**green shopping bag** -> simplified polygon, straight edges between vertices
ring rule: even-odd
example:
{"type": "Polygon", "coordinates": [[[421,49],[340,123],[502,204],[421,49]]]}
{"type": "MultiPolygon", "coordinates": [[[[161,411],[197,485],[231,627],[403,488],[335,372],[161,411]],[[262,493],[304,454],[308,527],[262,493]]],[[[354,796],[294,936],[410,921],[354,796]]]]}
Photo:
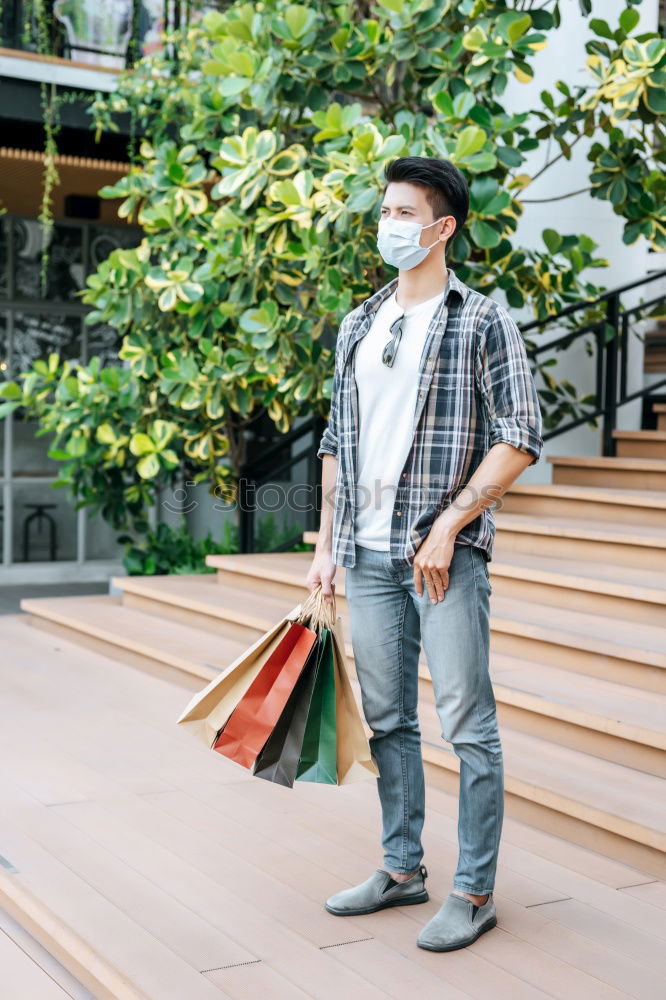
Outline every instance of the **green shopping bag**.
{"type": "Polygon", "coordinates": [[[317,665],[317,673],[311,698],[296,776],[296,780],[333,784],[337,784],[336,739],[336,688],[334,655],[331,629],[323,628],[320,635],[322,646],[322,653],[317,665]]]}

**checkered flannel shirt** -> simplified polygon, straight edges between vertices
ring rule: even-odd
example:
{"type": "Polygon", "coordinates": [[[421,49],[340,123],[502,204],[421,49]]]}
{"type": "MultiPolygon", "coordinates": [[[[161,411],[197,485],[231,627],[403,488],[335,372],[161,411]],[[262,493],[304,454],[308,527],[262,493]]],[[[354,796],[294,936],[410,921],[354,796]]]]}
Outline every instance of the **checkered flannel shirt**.
{"type": "MultiPolygon", "coordinates": [[[[420,362],[417,402],[412,419],[413,440],[397,486],[390,535],[391,562],[395,569],[407,567],[438,516],[463,489],[491,446],[502,441],[532,455],[534,465],[542,450],[542,420],[539,401],[521,333],[505,307],[467,285],[448,267],[449,276],[444,295],[430,322],[420,362]]],[[[368,332],[378,307],[397,287],[397,277],[344,316],[338,333],[329,419],[316,455],[330,454],[338,457],[333,520],[332,557],[335,564],[349,568],[355,565],[354,520],[356,497],[356,460],[358,444],[358,399],[354,371],[355,345],[368,332]]],[[[457,533],[456,541],[480,547],[490,562],[496,528],[492,508],[486,509],[457,533]]]]}

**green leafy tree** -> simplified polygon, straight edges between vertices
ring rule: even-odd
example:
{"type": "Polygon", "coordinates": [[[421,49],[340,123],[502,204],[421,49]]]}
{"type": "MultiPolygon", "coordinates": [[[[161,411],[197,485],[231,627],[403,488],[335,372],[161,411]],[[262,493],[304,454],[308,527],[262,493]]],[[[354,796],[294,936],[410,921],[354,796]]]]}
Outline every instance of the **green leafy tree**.
{"type": "MultiPolygon", "coordinates": [[[[81,380],[106,378],[101,372],[39,376],[6,392],[28,407],[35,395],[54,412],[71,476],[90,488],[95,449],[105,448],[101,476],[114,477],[129,498],[141,498],[173,475],[177,464],[190,478],[232,498],[249,425],[264,413],[284,432],[297,416],[324,409],[332,384],[334,333],[343,314],[389,277],[375,250],[377,210],[386,162],[400,155],[431,155],[452,159],[468,178],[471,197],[469,222],[447,248],[447,259],[465,281],[489,294],[501,290],[513,308],[529,305],[537,319],[600,292],[583,274],[608,265],[586,234],[544,230],[542,249],[517,247],[514,234],[534,179],[570,153],[583,136],[591,137],[589,190],[626,219],[624,238],[628,244],[643,236],[657,250],[664,250],[663,87],[666,42],[652,33],[639,32],[637,2],[630,3],[615,28],[591,19],[587,84],[573,89],[559,81],[536,108],[510,114],[501,103],[510,78],[528,83],[560,14],[558,3],[415,0],[365,2],[264,0],[261,4],[235,2],[206,15],[170,38],[164,52],[121,75],[117,92],[98,96],[91,111],[97,133],[116,128],[116,115],[129,112],[140,140],[129,174],[100,194],[119,201],[119,217],[138,222],[145,234],[138,248],[116,250],[89,280],[83,299],[92,307],[90,322],[108,322],[123,335],[118,393],[129,370],[137,396],[128,408],[114,405],[110,382],[103,389],[107,414],[97,432],[89,431],[87,453],[70,454],[81,427],[65,415],[80,404],[61,388],[81,380]],[[526,169],[527,154],[555,147],[559,151],[535,174],[526,169]]],[[[569,385],[559,386],[546,363],[542,366],[545,424],[583,412],[588,401],[569,385]]]]}

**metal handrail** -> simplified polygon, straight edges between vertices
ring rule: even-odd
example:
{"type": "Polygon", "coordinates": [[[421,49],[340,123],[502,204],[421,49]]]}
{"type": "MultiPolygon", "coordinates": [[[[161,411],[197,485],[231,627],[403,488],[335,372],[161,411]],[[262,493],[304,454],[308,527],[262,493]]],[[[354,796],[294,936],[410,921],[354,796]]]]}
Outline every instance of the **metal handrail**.
{"type": "Polygon", "coordinates": [[[627,390],[629,320],[664,301],[662,294],[627,308],[622,307],[621,298],[624,293],[649,284],[666,276],[666,270],[661,270],[608,290],[595,298],[572,304],[549,316],[520,325],[521,334],[554,323],[581,310],[604,304],[604,317],[567,332],[553,340],[537,345],[531,343],[526,346],[529,359],[535,359],[544,352],[567,347],[588,333],[594,334],[596,345],[595,385],[595,408],[578,417],[574,417],[543,433],[543,441],[550,440],[599,416],[603,417],[602,444],[602,455],[613,457],[616,451],[616,443],[613,434],[617,424],[617,412],[620,407],[666,385],[666,378],[652,383],[628,395],[627,390]],[[606,336],[610,328],[612,335],[606,336]]]}
{"type": "Polygon", "coordinates": [[[574,303],[560,310],[541,319],[536,319],[520,325],[521,332],[525,333],[534,328],[544,325],[572,314],[581,309],[590,307],[637,287],[648,284],[655,280],[666,276],[666,270],[660,270],[647,276],[606,291],[595,298],[574,303]]]}

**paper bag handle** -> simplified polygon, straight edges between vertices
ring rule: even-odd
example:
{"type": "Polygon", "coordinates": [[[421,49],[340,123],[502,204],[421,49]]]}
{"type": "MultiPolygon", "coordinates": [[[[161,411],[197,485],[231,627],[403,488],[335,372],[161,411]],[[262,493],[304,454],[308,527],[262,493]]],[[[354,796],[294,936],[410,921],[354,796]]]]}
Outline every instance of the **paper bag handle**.
{"type": "Polygon", "coordinates": [[[323,628],[333,629],[337,619],[337,609],[335,596],[333,592],[333,601],[329,602],[324,599],[322,586],[320,584],[311,591],[303,602],[296,620],[301,623],[310,618],[310,627],[319,631],[323,628]]]}

